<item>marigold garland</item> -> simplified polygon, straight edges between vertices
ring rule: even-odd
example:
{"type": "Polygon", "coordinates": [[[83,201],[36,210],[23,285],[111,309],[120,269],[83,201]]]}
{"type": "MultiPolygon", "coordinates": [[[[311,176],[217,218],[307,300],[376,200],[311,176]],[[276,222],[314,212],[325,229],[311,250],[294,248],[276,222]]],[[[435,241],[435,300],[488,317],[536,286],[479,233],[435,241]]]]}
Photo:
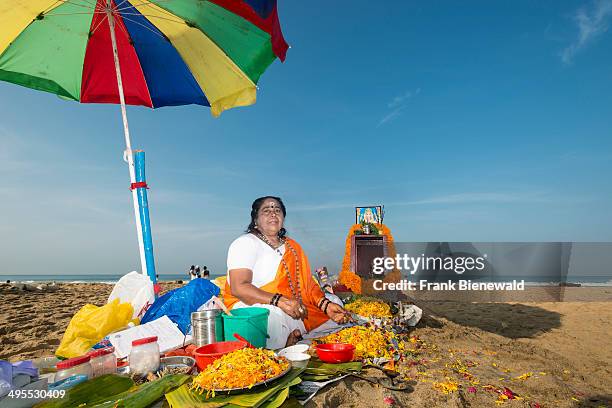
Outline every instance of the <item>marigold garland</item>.
{"type": "MultiPolygon", "coordinates": [[[[355,272],[350,269],[351,265],[351,239],[355,234],[356,232],[361,230],[362,226],[361,224],[354,224],[349,231],[345,243],[345,252],[339,277],[339,282],[357,294],[362,294],[362,279],[355,272]]],[[[383,224],[374,224],[378,230],[380,235],[386,237],[387,247],[389,257],[395,257],[396,253],[392,234],[391,234],[390,229],[383,224]]]]}

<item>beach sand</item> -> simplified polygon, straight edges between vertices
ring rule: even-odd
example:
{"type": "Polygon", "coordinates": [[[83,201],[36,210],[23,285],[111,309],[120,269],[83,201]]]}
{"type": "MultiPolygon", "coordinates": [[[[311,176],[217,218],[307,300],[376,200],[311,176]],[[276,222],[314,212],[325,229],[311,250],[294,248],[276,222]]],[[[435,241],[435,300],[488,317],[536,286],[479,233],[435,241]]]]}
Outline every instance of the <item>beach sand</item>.
{"type": "MultiPolygon", "coordinates": [[[[563,302],[543,302],[542,288],[528,288],[518,301],[492,302],[499,294],[482,293],[467,298],[453,299],[452,295],[420,296],[416,303],[424,309],[424,319],[410,334],[423,343],[406,374],[414,379],[414,391],[390,391],[361,379],[348,377],[321,390],[307,407],[474,407],[536,407],[536,402],[542,407],[612,407],[612,288],[606,287],[564,288],[563,302]],[[483,387],[489,384],[497,388],[506,387],[524,399],[507,400],[504,404],[495,404],[500,395],[483,387]],[[455,380],[461,387],[445,395],[439,384],[455,380]]],[[[113,286],[102,284],[61,284],[55,293],[18,292],[10,289],[10,285],[0,284],[0,358],[14,360],[52,355],[73,315],[86,303],[103,305],[113,286]]],[[[366,369],[362,375],[372,378],[385,376],[379,370],[366,369]]],[[[177,285],[164,283],[162,287],[165,291],[177,285]]]]}

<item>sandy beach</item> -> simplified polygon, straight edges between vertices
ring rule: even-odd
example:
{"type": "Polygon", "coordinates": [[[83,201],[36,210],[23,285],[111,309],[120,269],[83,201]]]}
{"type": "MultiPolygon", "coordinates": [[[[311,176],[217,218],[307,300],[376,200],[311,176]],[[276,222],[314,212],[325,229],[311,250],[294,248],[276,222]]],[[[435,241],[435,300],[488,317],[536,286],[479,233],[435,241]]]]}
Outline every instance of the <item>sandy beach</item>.
{"type": "MultiPolygon", "coordinates": [[[[609,339],[612,327],[612,288],[605,287],[564,288],[563,302],[542,302],[542,288],[528,288],[520,301],[490,302],[491,294],[481,294],[481,298],[457,299],[421,296],[416,302],[425,312],[423,320],[411,334],[420,348],[405,372],[413,380],[413,391],[391,391],[361,379],[349,377],[325,388],[306,407],[387,407],[391,406],[432,407],[475,407],[486,406],[547,407],[612,407],[612,345],[609,339]],[[486,385],[509,388],[518,398],[497,405],[498,394],[486,385]],[[443,383],[459,383],[459,390],[445,393],[443,383]]],[[[0,359],[16,360],[52,355],[74,313],[86,303],[103,305],[112,288],[109,284],[60,284],[58,290],[52,293],[16,292],[7,284],[0,284],[0,359]]],[[[378,370],[366,369],[362,375],[373,378],[383,376],[378,370]]],[[[162,289],[167,290],[177,285],[164,283],[162,289]]]]}

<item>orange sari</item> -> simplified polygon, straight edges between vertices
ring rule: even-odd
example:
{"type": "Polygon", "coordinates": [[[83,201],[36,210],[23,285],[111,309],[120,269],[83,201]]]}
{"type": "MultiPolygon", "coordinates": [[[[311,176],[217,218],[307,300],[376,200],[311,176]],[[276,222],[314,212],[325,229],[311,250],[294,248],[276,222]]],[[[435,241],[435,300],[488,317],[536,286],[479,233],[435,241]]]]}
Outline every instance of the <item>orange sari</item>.
{"type": "MultiPolygon", "coordinates": [[[[312,274],[308,260],[303,250],[297,242],[289,238],[285,238],[286,247],[283,259],[288,267],[294,287],[297,291],[297,280],[296,261],[294,253],[286,246],[290,245],[295,251],[299,265],[299,275],[300,289],[302,300],[308,311],[308,315],[304,322],[305,327],[309,331],[319,326],[330,318],[317,308],[317,304],[325,296],[312,274]]],[[[283,262],[280,262],[274,280],[259,288],[272,294],[279,293],[285,297],[290,299],[294,297],[289,286],[289,280],[283,262]]],[[[232,295],[229,281],[226,281],[223,293],[224,303],[229,310],[240,300],[232,295]]]]}

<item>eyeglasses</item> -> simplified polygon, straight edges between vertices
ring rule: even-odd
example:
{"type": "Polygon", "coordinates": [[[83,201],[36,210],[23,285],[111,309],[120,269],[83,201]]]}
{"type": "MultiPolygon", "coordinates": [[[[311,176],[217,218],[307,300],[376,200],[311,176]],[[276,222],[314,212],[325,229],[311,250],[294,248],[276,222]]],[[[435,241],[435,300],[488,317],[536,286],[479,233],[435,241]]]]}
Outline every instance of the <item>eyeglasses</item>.
{"type": "Polygon", "coordinates": [[[262,215],[266,216],[270,216],[273,214],[277,216],[281,216],[283,213],[282,214],[282,209],[278,207],[265,207],[267,208],[260,209],[259,214],[262,215]]]}

